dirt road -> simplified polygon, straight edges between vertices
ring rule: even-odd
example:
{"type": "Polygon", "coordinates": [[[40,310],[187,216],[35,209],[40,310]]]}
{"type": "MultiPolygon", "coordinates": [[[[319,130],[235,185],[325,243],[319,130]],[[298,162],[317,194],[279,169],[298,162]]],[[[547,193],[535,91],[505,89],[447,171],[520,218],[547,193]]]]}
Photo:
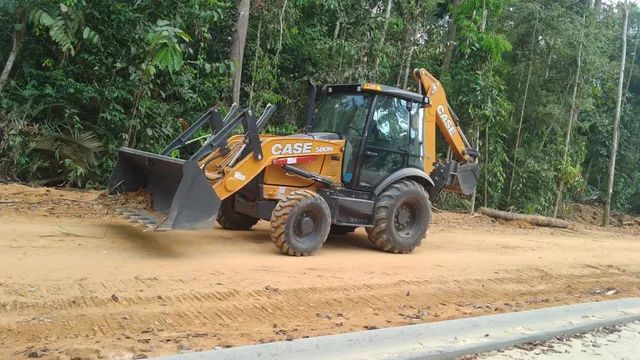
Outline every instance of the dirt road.
{"type": "Polygon", "coordinates": [[[335,333],[580,302],[640,295],[640,232],[636,229],[604,232],[594,227],[574,226],[569,230],[552,230],[511,223],[496,223],[484,217],[437,212],[425,243],[411,255],[393,255],[372,250],[363,232],[330,239],[315,257],[297,258],[280,255],[269,239],[266,224],[261,223],[252,231],[145,232],[111,216],[96,200],[96,193],[36,190],[4,185],[0,190],[0,358],[131,358],[335,333]]]}

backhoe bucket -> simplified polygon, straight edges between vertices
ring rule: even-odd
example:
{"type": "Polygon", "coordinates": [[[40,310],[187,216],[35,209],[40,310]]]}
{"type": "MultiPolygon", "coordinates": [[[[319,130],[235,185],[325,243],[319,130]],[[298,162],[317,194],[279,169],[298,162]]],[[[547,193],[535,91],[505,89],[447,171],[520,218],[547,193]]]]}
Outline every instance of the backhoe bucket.
{"type": "Polygon", "coordinates": [[[121,148],[118,153],[118,161],[109,181],[108,188],[111,193],[135,191],[139,189],[144,189],[151,193],[153,210],[166,215],[165,219],[156,224],[154,228],[167,229],[192,229],[211,228],[216,217],[220,206],[220,200],[202,171],[196,161],[182,160],[128,148],[121,148]]]}
{"type": "Polygon", "coordinates": [[[461,192],[465,195],[471,195],[475,191],[478,178],[479,178],[480,169],[478,163],[470,163],[459,166],[457,170],[457,178],[460,186],[461,192]]]}

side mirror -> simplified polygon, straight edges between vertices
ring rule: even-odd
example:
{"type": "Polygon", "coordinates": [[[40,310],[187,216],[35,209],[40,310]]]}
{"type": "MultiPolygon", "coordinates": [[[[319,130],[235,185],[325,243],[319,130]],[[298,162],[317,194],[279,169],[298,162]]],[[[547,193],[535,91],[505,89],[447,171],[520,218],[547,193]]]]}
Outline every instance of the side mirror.
{"type": "Polygon", "coordinates": [[[310,77],[308,80],[309,85],[308,100],[306,116],[306,120],[305,131],[310,132],[312,128],[313,118],[316,103],[317,87],[314,81],[310,77]]]}

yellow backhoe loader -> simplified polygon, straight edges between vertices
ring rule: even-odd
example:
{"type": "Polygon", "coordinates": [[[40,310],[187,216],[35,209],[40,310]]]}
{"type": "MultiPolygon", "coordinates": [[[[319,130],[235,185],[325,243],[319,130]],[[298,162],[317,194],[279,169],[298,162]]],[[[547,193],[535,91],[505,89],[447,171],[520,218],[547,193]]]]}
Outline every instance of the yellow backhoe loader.
{"type": "Polygon", "coordinates": [[[159,154],[150,153],[128,148],[120,148],[118,161],[109,182],[110,192],[127,192],[143,188],[151,193],[153,209],[164,216],[159,218],[143,212],[123,210],[123,214],[154,229],[178,229],[211,228],[215,219],[225,229],[248,230],[261,219],[269,221],[271,238],[282,253],[298,256],[310,255],[322,246],[330,233],[343,234],[364,226],[372,243],[382,250],[395,253],[409,253],[420,244],[426,233],[431,217],[431,202],[442,189],[469,195],[474,191],[479,173],[476,150],[472,149],[459,126],[457,118],[447,103],[445,92],[439,81],[423,68],[413,72],[419,88],[418,93],[371,83],[347,85],[324,85],[319,92],[314,84],[310,88],[305,132],[288,136],[272,136],[259,133],[276,108],[269,105],[257,120],[251,111],[233,105],[224,118],[215,107],[210,109],[159,154]],[[213,129],[202,147],[185,160],[168,156],[178,149],[184,154],[192,137],[206,125],[213,129]],[[445,161],[436,159],[436,127],[448,144],[452,157],[445,161]]]}

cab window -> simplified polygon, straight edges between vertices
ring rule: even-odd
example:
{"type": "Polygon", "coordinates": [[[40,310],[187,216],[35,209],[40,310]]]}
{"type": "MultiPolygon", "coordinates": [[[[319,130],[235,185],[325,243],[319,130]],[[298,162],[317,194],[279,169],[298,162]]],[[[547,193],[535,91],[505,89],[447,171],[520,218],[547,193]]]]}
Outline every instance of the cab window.
{"type": "Polygon", "coordinates": [[[367,118],[371,102],[373,97],[368,94],[334,94],[326,97],[318,107],[312,128],[312,132],[329,132],[338,133],[345,141],[345,149],[343,157],[342,180],[345,185],[351,185],[355,169],[355,164],[359,156],[363,138],[364,128],[367,118]]]}
{"type": "Polygon", "coordinates": [[[373,188],[394,172],[406,166],[410,136],[410,125],[411,103],[404,100],[392,97],[379,95],[375,107],[370,126],[368,130],[363,160],[358,183],[359,188],[373,188]]]}

